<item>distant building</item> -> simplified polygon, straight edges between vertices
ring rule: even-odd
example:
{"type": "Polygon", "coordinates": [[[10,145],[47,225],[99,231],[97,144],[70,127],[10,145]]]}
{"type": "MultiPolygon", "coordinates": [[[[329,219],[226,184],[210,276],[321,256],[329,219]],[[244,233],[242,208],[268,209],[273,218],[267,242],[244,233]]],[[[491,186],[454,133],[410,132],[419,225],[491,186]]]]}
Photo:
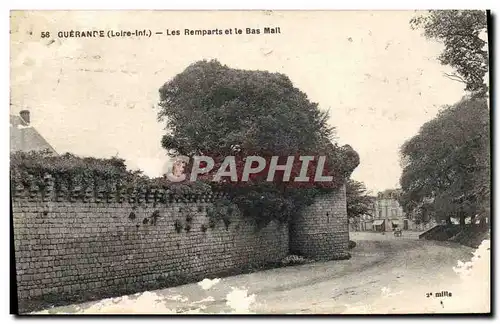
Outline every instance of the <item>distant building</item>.
{"type": "Polygon", "coordinates": [[[410,230],[414,229],[414,225],[411,219],[408,218],[404,212],[403,209],[398,200],[401,194],[401,189],[388,189],[378,194],[375,200],[374,207],[373,230],[376,231],[391,231],[397,228],[404,230],[410,230]]]}
{"type": "Polygon", "coordinates": [[[46,150],[57,156],[57,153],[54,149],[40,134],[31,124],[30,113],[28,110],[21,111],[19,116],[15,115],[10,115],[10,153],[21,151],[23,152],[38,151],[42,151],[46,150]]]}

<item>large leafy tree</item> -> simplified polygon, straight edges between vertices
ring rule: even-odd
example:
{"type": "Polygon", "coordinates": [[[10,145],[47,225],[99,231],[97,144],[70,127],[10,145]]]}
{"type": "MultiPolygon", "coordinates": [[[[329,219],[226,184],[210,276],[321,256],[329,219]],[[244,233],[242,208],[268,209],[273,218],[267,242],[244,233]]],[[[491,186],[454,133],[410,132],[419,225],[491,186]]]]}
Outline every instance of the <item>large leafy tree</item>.
{"type": "Polygon", "coordinates": [[[444,219],[449,222],[451,217],[458,217],[463,225],[466,217],[473,217],[489,214],[490,186],[490,124],[489,110],[486,99],[471,99],[467,98],[441,111],[437,117],[423,125],[418,134],[406,142],[401,148],[403,171],[400,182],[403,192],[401,200],[404,209],[408,212],[416,211],[431,215],[437,219],[444,219]]]}
{"type": "Polygon", "coordinates": [[[438,59],[444,65],[449,65],[455,69],[456,73],[445,75],[451,79],[461,82],[465,84],[465,90],[470,92],[475,96],[484,96],[487,92],[488,88],[484,81],[485,74],[488,72],[488,52],[486,46],[487,24],[486,12],[478,10],[430,10],[425,14],[414,17],[410,22],[412,28],[421,28],[427,38],[434,39],[444,44],[444,49],[438,59]]]}
{"type": "MultiPolygon", "coordinates": [[[[348,146],[340,147],[334,142],[334,129],[328,125],[328,113],[320,110],[317,104],[310,101],[306,94],[297,89],[286,75],[261,71],[251,71],[232,69],[213,60],[193,63],[160,88],[160,97],[158,119],[163,122],[168,133],[162,137],[162,146],[173,156],[180,154],[188,156],[205,155],[213,157],[216,163],[214,170],[219,166],[225,156],[238,156],[237,165],[240,170],[246,156],[255,155],[264,157],[298,155],[328,155],[327,174],[335,174],[335,180],[330,189],[344,182],[359,162],[358,154],[348,146]]],[[[291,188],[280,183],[268,183],[257,175],[244,185],[224,182],[217,184],[219,190],[227,189],[233,200],[243,212],[268,220],[272,218],[287,218],[300,208],[303,203],[309,202],[319,188],[291,188]]],[[[297,164],[293,168],[297,172],[297,164]]]]}
{"type": "Polygon", "coordinates": [[[358,181],[351,179],[349,179],[346,184],[347,213],[349,218],[353,218],[358,217],[362,215],[371,215],[372,211],[373,198],[367,195],[367,190],[363,182],[358,181]]]}
{"type": "Polygon", "coordinates": [[[162,86],[160,90],[160,109],[158,117],[166,122],[166,127],[171,133],[164,136],[162,142],[164,148],[184,155],[221,153],[226,154],[234,153],[232,148],[237,145],[242,151],[262,151],[267,150],[277,155],[294,154],[301,151],[315,150],[321,145],[327,144],[333,134],[333,128],[327,124],[328,113],[319,110],[318,105],[309,101],[305,93],[294,87],[289,78],[282,74],[263,71],[251,71],[232,69],[214,61],[201,61],[191,65],[184,71],[162,86]]]}

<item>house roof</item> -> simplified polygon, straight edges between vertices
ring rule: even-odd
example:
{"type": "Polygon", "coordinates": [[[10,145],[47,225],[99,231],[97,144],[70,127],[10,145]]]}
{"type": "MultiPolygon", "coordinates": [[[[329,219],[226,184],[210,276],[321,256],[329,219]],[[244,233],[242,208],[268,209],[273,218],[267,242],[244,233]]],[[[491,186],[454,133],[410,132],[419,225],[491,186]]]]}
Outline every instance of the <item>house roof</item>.
{"type": "Polygon", "coordinates": [[[48,150],[54,154],[57,154],[53,147],[45,140],[35,128],[24,121],[22,117],[18,116],[10,115],[10,152],[22,151],[26,152],[33,151],[37,151],[48,150]]]}

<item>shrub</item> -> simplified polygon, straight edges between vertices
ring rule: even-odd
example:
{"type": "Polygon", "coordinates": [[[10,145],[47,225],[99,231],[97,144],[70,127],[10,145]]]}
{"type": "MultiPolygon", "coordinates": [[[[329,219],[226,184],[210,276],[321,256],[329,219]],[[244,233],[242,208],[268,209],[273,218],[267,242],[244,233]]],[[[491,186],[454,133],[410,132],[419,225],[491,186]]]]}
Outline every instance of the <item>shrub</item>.
{"type": "Polygon", "coordinates": [[[299,265],[307,263],[308,261],[307,259],[301,256],[295,255],[288,255],[288,256],[281,260],[281,264],[285,266],[294,265],[299,265]]]}
{"type": "Polygon", "coordinates": [[[347,260],[351,258],[351,254],[347,252],[339,252],[341,253],[336,253],[332,256],[331,260],[347,260]]]}

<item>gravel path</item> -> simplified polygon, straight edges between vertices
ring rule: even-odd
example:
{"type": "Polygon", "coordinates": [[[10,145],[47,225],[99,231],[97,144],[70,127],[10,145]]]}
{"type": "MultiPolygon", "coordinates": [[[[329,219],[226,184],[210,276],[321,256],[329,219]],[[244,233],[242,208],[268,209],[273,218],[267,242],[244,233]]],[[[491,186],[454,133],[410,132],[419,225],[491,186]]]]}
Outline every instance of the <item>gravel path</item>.
{"type": "MultiPolygon", "coordinates": [[[[467,261],[471,260],[473,249],[453,243],[418,240],[418,233],[405,232],[402,237],[395,238],[390,232],[385,235],[377,233],[351,233],[351,238],[358,244],[351,252],[352,256],[351,260],[321,262],[270,270],[224,278],[208,290],[202,289],[199,284],[191,284],[131,296],[127,298],[120,298],[57,308],[49,311],[73,313],[77,312],[122,313],[160,313],[177,312],[228,313],[234,310],[234,300],[232,308],[227,303],[227,299],[236,299],[239,304],[250,304],[249,311],[255,313],[314,313],[318,314],[365,313],[375,314],[472,311],[481,311],[476,304],[470,302],[470,287],[460,286],[462,280],[453,270],[458,260],[467,261]],[[436,292],[452,292],[452,297],[435,298],[436,292]],[[235,288],[240,289],[233,293],[233,298],[227,296],[235,288]],[[433,297],[427,297],[427,293],[433,292],[433,297]]],[[[485,304],[484,298],[489,298],[489,292],[479,292],[481,299],[480,306],[485,304]]],[[[244,312],[244,306],[237,312],[244,312]]]]}

